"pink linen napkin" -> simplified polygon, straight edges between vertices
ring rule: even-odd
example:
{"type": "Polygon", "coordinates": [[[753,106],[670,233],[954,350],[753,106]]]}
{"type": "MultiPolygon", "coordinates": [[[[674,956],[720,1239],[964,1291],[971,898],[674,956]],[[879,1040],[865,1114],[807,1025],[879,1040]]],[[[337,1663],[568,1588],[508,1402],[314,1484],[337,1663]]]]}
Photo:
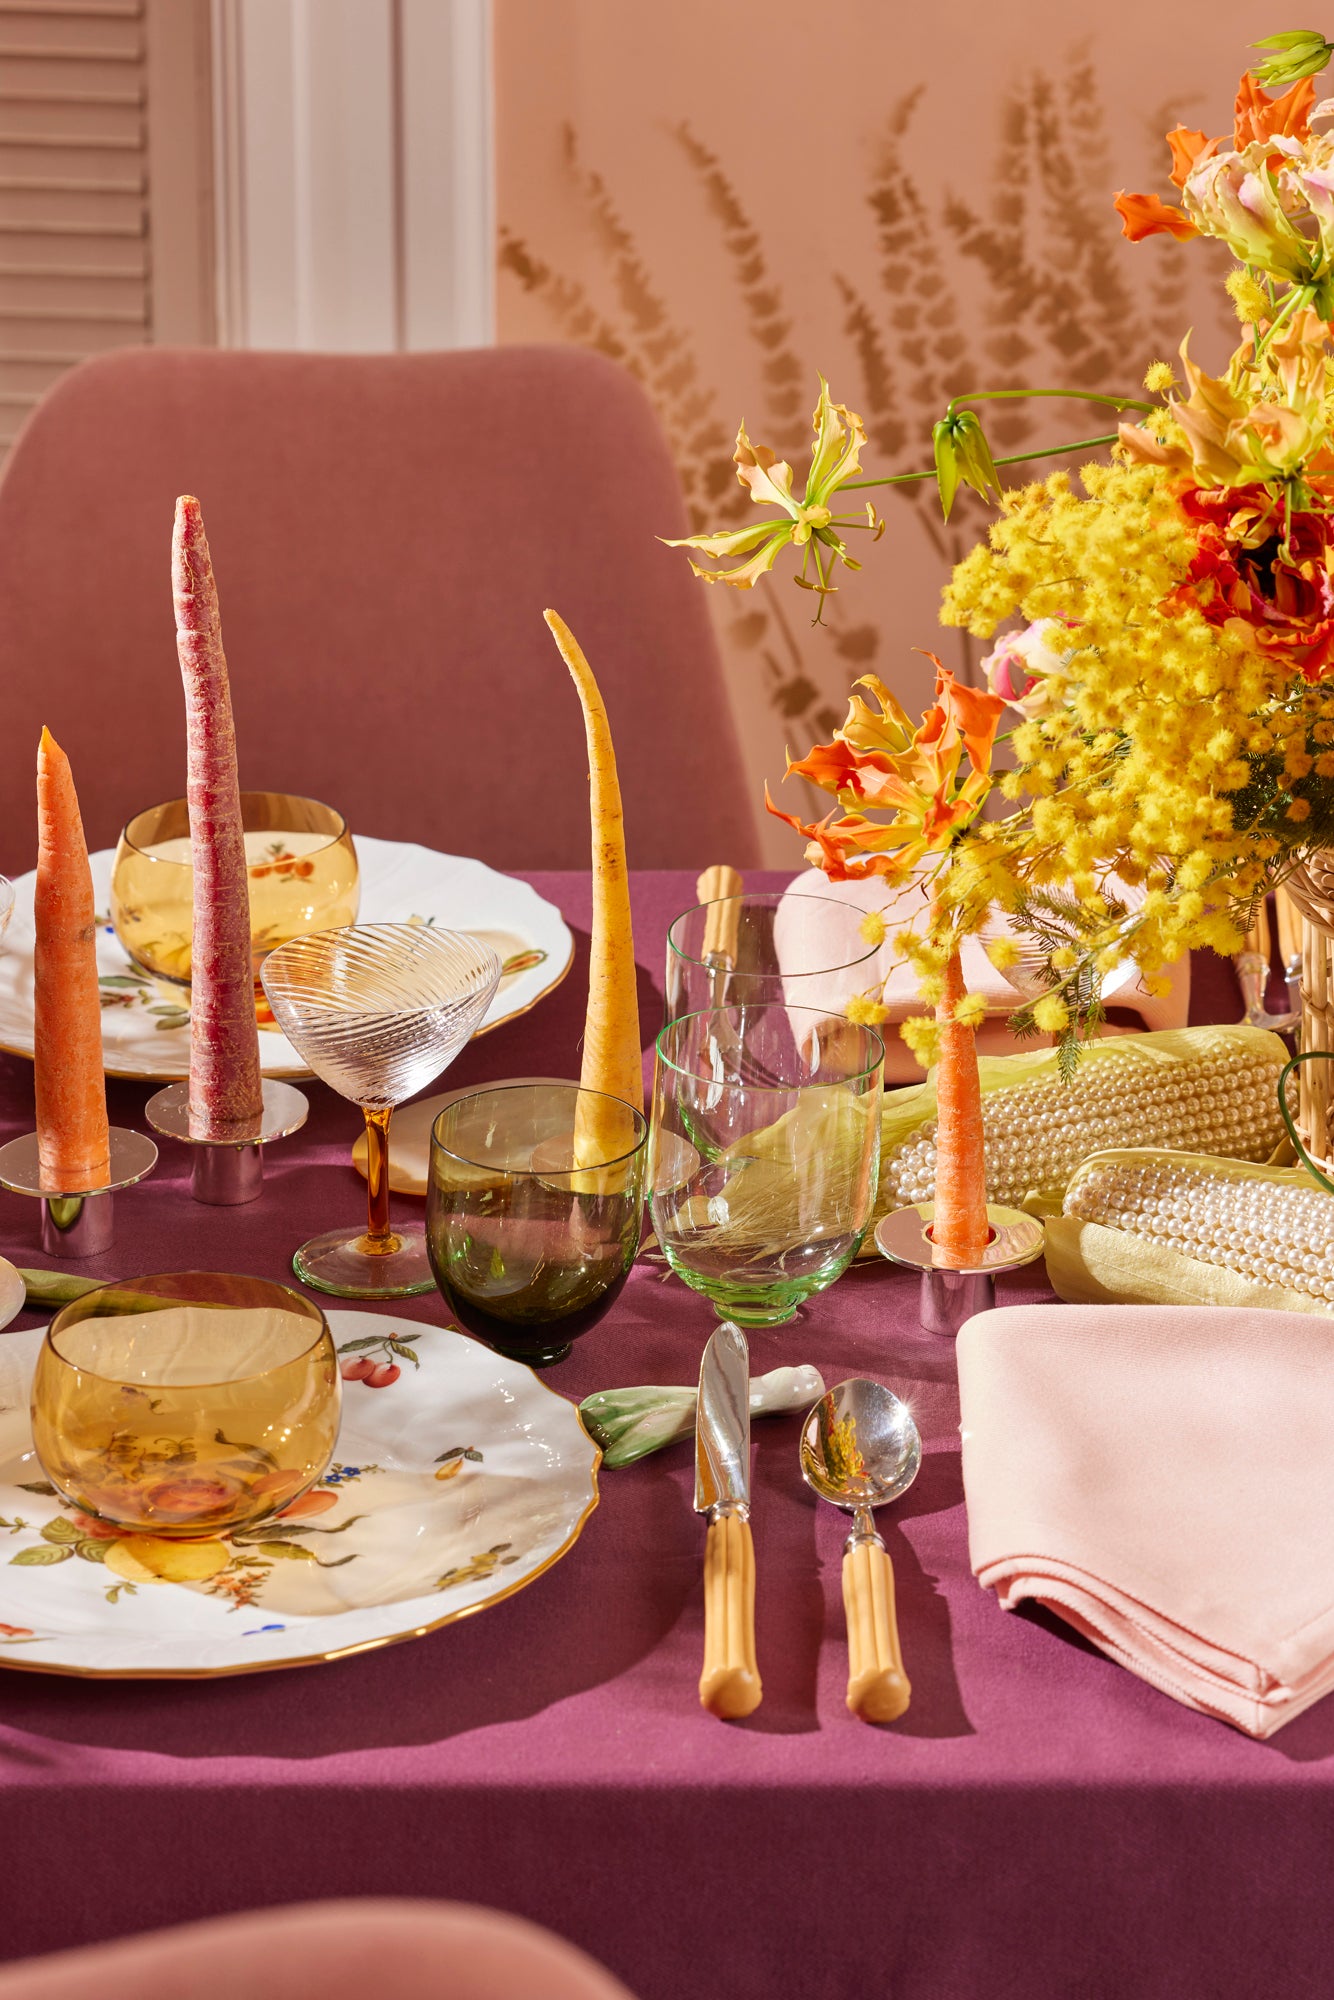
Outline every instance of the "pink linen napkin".
{"type": "MultiPolygon", "coordinates": [[[[783,895],[775,918],[774,943],[778,964],[785,974],[813,964],[835,964],[866,951],[843,922],[829,919],[828,901],[834,900],[863,911],[884,909],[892,894],[880,882],[832,883],[816,869],[795,878],[783,895]]],[[[793,977],[787,1001],[841,1012],[850,997],[889,976],[885,996],[893,1022],[923,1011],[914,972],[894,953],[892,935],[922,912],[921,892],[915,887],[898,891],[895,909],[885,909],[889,933],[875,957],[815,979],[793,977]]],[[[991,1017],[978,1032],[978,1048],[983,1054],[1007,1054],[1034,1044],[1015,1042],[1004,1021],[1022,1002],[1014,987],[993,967],[979,939],[969,938],[961,949],[966,986],[985,997],[991,1017]]],[[[1109,1005],[1134,1011],[1148,1030],[1185,1027],[1191,998],[1189,958],[1167,969],[1171,991],[1155,998],[1140,991],[1133,969],[1127,969],[1124,985],[1107,995],[1109,1005]]],[[[890,1036],[886,1050],[886,1082],[913,1081],[921,1076],[920,1067],[897,1036],[890,1036]]]]}
{"type": "Polygon", "coordinates": [[[1274,1733],[1334,1686],[1334,1329],[1317,1316],[1245,1308],[1039,1305],[995,1309],[968,1320],[957,1339],[964,1474],[972,1571],[1006,1610],[1031,1597],[1060,1615],[1110,1656],[1187,1706],[1224,1719],[1257,1738],[1274,1733]]]}

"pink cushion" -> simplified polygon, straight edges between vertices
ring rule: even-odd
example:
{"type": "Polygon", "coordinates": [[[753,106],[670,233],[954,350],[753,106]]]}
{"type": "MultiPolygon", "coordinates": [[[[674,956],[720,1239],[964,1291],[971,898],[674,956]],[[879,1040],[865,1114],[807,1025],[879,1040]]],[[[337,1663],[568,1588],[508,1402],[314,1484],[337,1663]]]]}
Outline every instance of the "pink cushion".
{"type": "Polygon", "coordinates": [[[0,1969],[0,2000],[237,2000],[366,2000],[570,2000],[634,2000],[626,1988],[581,1952],[541,1928],[504,1913],[461,1904],[371,1900],[313,1905],[241,1915],[17,1963],[0,1969]]]}
{"type": "Polygon", "coordinates": [[[535,348],[367,357],[157,349],[120,349],[73,369],[30,418],[0,479],[0,644],[6,712],[0,738],[0,871],[30,867],[34,854],[33,763],[42,722],[49,723],[74,765],[91,846],[109,845],[131,812],[184,791],[184,707],[174,649],[169,564],[174,499],[185,491],[200,497],[218,578],[245,787],[293,790],[328,799],[361,831],[473,854],[498,865],[588,866],[587,765],[578,700],[541,615],[554,605],[580,638],[603,689],[618,747],[633,867],[754,862],[757,836],[702,586],[657,538],[686,532],[677,478],[648,400],[625,370],[578,348],[535,348]]]}

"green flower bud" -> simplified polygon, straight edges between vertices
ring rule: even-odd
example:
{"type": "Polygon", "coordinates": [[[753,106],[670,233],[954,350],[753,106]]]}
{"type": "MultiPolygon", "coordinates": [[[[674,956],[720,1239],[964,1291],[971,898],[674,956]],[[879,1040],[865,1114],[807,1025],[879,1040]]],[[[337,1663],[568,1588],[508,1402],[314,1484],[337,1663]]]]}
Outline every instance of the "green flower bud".
{"type": "Polygon", "coordinates": [[[979,419],[972,410],[963,410],[947,416],[935,424],[932,434],[937,480],[944,516],[948,520],[960,480],[985,499],[992,492],[999,496],[1001,489],[990,450],[979,419]]]}
{"type": "Polygon", "coordinates": [[[1268,88],[1288,86],[1322,71],[1334,55],[1334,46],[1317,31],[1306,30],[1288,32],[1264,38],[1251,46],[1276,52],[1254,67],[1252,72],[1258,82],[1268,88]]]}
{"type": "Polygon", "coordinates": [[[937,481],[944,519],[948,522],[959,480],[958,458],[954,440],[954,419],[947,417],[938,421],[932,428],[932,440],[937,481]]]}

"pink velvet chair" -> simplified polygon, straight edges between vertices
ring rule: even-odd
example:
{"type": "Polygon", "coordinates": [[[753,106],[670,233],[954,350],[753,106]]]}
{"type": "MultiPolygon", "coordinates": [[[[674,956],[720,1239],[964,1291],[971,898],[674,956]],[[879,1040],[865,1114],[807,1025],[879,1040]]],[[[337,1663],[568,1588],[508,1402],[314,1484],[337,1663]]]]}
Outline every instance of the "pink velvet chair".
{"type": "Polygon", "coordinates": [[[363,2000],[372,1993],[376,2000],[634,2000],[625,1987],[575,1948],[519,1918],[466,1905],[370,1901],[320,1904],[227,1918],[0,1967],[0,2000],[236,2000],[363,2000]]]}
{"type": "Polygon", "coordinates": [[[554,605],[577,633],[602,684],[618,748],[632,867],[754,862],[756,829],[702,587],[656,537],[685,533],[676,475],[646,396],[622,369],[581,349],[539,347],[372,357],[126,348],[74,368],[31,415],[0,480],[0,870],[29,868],[35,848],[32,766],[43,721],[72,757],[91,846],[109,845],[133,810],[184,792],[184,709],[174,651],[169,559],[174,500],[185,491],[200,496],[218,578],[245,787],[298,790],[337,804],[356,830],[476,855],[500,867],[588,865],[587,765],[578,700],[541,616],[554,605]]]}

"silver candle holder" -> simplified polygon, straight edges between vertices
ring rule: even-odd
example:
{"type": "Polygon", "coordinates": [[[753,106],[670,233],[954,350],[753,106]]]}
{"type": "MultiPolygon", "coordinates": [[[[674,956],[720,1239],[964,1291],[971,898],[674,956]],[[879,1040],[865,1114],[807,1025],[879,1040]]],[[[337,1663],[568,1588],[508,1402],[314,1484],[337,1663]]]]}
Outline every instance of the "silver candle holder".
{"type": "Polygon", "coordinates": [[[920,1272],[920,1318],[925,1331],[953,1338],[967,1318],[994,1306],[996,1274],[1028,1265],[1043,1253],[1045,1233],[1042,1223],[1024,1212],[991,1204],[986,1207],[989,1241],[976,1264],[962,1268],[947,1267],[935,1262],[935,1249],[930,1232],[934,1217],[934,1203],[922,1203],[896,1210],[881,1220],[875,1231],[876,1246],[889,1262],[920,1272]]]}
{"type": "Polygon", "coordinates": [[[243,1205],[259,1197],[263,1182],[263,1147],[293,1133],[305,1123],[309,1108],[307,1097],[290,1084],[266,1077],[262,1085],[262,1111],[242,1137],[235,1134],[223,1139],[202,1138],[190,1131],[189,1084],[185,1080],[169,1085],[149,1099],[144,1112],[154,1131],[193,1148],[191,1192],[195,1201],[212,1206],[243,1205]]]}
{"type": "Polygon", "coordinates": [[[42,1183],[37,1133],[26,1134],[0,1148],[0,1188],[41,1201],[41,1249],[46,1255],[64,1259],[79,1259],[94,1256],[110,1248],[114,1241],[113,1194],[143,1179],[158,1161],[158,1148],[148,1136],[125,1128],[111,1128],[109,1135],[109,1161],[107,1182],[94,1189],[57,1191],[42,1183]]]}

